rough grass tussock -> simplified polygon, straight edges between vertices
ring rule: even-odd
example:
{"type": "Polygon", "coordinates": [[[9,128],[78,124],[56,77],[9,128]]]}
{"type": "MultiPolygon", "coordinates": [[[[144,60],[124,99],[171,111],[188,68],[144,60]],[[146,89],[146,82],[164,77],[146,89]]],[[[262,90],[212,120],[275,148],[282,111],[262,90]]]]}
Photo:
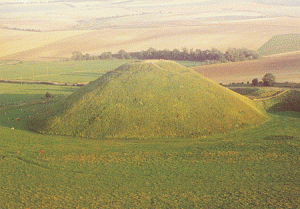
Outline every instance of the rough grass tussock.
{"type": "Polygon", "coordinates": [[[49,102],[46,108],[34,117],[30,117],[29,124],[30,128],[38,132],[43,133],[77,136],[92,138],[143,138],[189,136],[197,136],[220,132],[253,124],[261,123],[267,120],[267,116],[257,108],[254,101],[227,89],[202,76],[190,69],[171,61],[155,60],[140,62],[133,62],[122,66],[106,74],[62,100],[55,102],[49,102]]]}

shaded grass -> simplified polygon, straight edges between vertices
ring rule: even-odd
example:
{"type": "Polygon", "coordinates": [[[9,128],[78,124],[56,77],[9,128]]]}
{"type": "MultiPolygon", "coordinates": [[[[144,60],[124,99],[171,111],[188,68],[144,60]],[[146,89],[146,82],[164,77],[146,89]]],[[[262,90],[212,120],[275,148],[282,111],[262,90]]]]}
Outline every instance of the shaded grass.
{"type": "Polygon", "coordinates": [[[23,85],[18,84],[0,83],[0,107],[3,107],[9,105],[16,105],[21,104],[27,102],[46,99],[45,98],[45,96],[46,92],[52,93],[51,94],[55,97],[59,97],[67,95],[72,93],[76,91],[76,90],[81,87],[65,86],[46,85],[34,84],[21,84],[23,85]]]}
{"type": "Polygon", "coordinates": [[[238,88],[229,88],[233,91],[246,96],[251,99],[263,99],[273,97],[282,93],[286,90],[286,89],[270,87],[246,87],[242,88],[236,87],[238,88]]]}

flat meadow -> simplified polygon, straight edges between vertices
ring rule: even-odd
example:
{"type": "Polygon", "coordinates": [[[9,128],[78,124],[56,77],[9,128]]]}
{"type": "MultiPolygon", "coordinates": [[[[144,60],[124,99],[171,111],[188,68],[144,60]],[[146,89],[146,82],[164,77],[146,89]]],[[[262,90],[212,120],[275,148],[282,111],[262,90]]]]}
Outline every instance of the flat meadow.
{"type": "Polygon", "coordinates": [[[52,81],[53,82],[67,83],[71,83],[75,84],[88,82],[94,80],[107,72],[116,68],[119,66],[128,62],[128,60],[100,60],[96,61],[88,61],[72,62],[74,61],[66,62],[61,61],[43,62],[21,62],[21,65],[19,62],[13,63],[15,62],[4,61],[0,62],[0,79],[9,80],[45,81],[46,82],[52,81]]]}
{"type": "MultiPolygon", "coordinates": [[[[127,139],[101,139],[97,140],[93,139],[76,137],[40,134],[30,130],[27,125],[27,119],[38,113],[45,105],[49,107],[61,98],[70,94],[81,87],[28,84],[17,84],[1,83],[0,108],[0,205],[5,208],[164,208],[300,208],[300,184],[299,180],[300,166],[300,112],[285,111],[281,112],[268,112],[270,120],[262,124],[244,128],[238,127],[234,130],[219,134],[212,134],[194,138],[127,139]],[[45,98],[46,91],[50,91],[54,98],[45,98]]],[[[79,65],[93,66],[94,62],[75,62],[79,65]]],[[[50,65],[62,65],[67,63],[54,63],[50,65]]],[[[71,75],[76,78],[76,73],[71,75]]],[[[32,76],[30,71],[28,77],[32,76]]]]}

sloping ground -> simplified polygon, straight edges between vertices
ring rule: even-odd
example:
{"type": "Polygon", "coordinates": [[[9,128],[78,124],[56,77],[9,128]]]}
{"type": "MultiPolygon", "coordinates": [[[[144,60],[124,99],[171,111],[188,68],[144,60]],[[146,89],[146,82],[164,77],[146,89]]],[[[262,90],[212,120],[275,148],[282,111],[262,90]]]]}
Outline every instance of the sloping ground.
{"type": "MultiPolygon", "coordinates": [[[[39,49],[42,49],[36,57],[36,59],[43,56],[56,56],[59,54],[53,54],[53,50],[57,50],[60,48],[54,48],[48,49],[49,45],[56,43],[61,43],[61,41],[66,40],[72,37],[76,37],[82,35],[89,32],[89,31],[80,30],[64,31],[40,32],[20,31],[16,30],[0,29],[0,45],[1,49],[0,54],[1,59],[12,60],[26,60],[26,57],[30,56],[30,53],[39,49]]],[[[70,52],[67,53],[72,53],[72,51],[70,52]]]]}
{"type": "Polygon", "coordinates": [[[277,35],[272,38],[261,47],[258,50],[258,52],[262,55],[270,55],[283,53],[300,50],[300,34],[284,34],[282,35],[277,35]]]}
{"type": "Polygon", "coordinates": [[[286,91],[287,91],[286,89],[270,87],[262,87],[264,88],[258,87],[232,87],[231,90],[240,94],[246,96],[251,99],[255,100],[264,99],[277,96],[280,94],[281,94],[286,91]]]}
{"type": "Polygon", "coordinates": [[[267,111],[293,111],[300,112],[300,91],[294,90],[287,90],[281,93],[276,96],[273,96],[269,98],[261,99],[257,99],[258,102],[262,103],[262,104],[267,111]]]}
{"type": "Polygon", "coordinates": [[[218,85],[190,69],[171,61],[146,61],[126,64],[90,83],[56,104],[50,103],[45,109],[29,120],[29,127],[41,133],[45,133],[86,137],[93,138],[135,138],[189,136],[195,136],[227,131],[226,130],[252,124],[262,123],[267,120],[267,116],[258,110],[254,102],[247,98],[218,85]]]}
{"type": "Polygon", "coordinates": [[[261,80],[263,76],[267,73],[272,73],[276,78],[276,82],[291,82],[300,83],[300,61],[299,57],[300,55],[300,51],[293,52],[279,55],[274,55],[267,58],[263,58],[259,60],[220,64],[195,67],[193,69],[206,77],[216,82],[225,84],[235,82],[251,82],[255,78],[261,80]]]}

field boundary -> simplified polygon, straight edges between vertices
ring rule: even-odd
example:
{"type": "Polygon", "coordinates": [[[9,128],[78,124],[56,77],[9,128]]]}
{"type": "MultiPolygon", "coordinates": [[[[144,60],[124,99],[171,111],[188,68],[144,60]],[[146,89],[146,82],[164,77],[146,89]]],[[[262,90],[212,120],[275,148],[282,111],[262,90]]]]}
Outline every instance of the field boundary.
{"type": "Polygon", "coordinates": [[[89,82],[78,83],[74,84],[66,83],[53,82],[43,81],[24,80],[6,80],[2,79],[1,78],[0,83],[6,83],[19,84],[23,85],[21,84],[38,84],[49,85],[66,86],[84,86],[88,84],[89,82]]]}

